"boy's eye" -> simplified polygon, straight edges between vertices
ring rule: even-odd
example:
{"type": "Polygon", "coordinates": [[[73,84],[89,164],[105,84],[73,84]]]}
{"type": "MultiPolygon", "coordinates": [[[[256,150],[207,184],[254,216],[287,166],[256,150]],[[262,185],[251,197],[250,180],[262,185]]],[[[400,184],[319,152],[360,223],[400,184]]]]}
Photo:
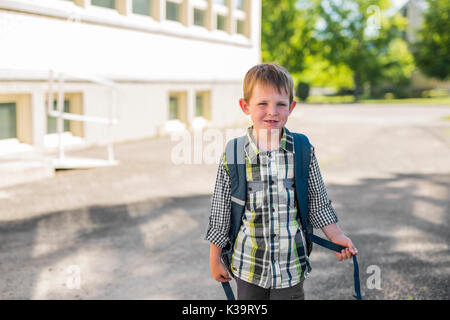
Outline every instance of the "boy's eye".
{"type": "MultiPolygon", "coordinates": [[[[286,106],[286,104],[284,103],[279,103],[276,105],[281,106],[286,106]]],[[[263,102],[262,102],[257,105],[267,105],[267,103],[263,102]]]]}

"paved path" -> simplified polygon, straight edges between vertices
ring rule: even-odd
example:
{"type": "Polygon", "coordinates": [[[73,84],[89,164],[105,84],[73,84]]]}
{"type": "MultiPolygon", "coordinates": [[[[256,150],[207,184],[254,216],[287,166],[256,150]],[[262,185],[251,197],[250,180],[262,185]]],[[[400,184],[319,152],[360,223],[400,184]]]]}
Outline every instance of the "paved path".
{"type": "MultiPolygon", "coordinates": [[[[116,145],[115,151],[121,163],[118,167],[83,170],[59,171],[55,177],[24,185],[0,189],[0,299],[224,299],[221,287],[209,276],[208,245],[202,238],[209,213],[209,205],[217,168],[216,164],[173,164],[170,155],[177,143],[162,137],[116,145]]],[[[450,107],[364,106],[297,106],[287,125],[289,129],[306,133],[315,147],[330,198],[338,213],[340,226],[358,246],[362,293],[368,299],[450,299],[450,234],[450,122],[441,119],[450,114],[450,107]],[[381,289],[369,289],[374,269],[380,271],[381,289]]],[[[311,258],[313,270],[305,285],[307,299],[350,299],[353,289],[351,261],[338,262],[333,254],[315,245],[311,258]]],[[[104,157],[104,148],[92,148],[73,155],[104,157]]]]}

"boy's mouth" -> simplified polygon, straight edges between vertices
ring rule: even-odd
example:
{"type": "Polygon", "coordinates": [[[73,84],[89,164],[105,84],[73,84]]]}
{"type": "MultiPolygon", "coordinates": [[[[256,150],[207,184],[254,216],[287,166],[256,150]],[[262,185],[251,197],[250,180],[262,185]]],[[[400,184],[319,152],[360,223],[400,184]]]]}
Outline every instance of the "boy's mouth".
{"type": "Polygon", "coordinates": [[[264,122],[270,124],[275,124],[279,122],[276,120],[264,120],[264,122]]]}

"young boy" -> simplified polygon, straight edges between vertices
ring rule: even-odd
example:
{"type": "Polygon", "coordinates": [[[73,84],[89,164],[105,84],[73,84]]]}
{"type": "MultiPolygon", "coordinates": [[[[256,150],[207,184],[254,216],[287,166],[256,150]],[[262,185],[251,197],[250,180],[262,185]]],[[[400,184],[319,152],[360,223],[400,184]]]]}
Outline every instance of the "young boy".
{"type": "MultiPolygon", "coordinates": [[[[297,102],[293,98],[293,81],[286,69],[275,64],[261,64],[253,67],[246,74],[243,85],[244,97],[239,100],[240,107],[246,115],[250,115],[253,125],[248,128],[244,147],[246,162],[247,199],[241,225],[235,242],[231,263],[231,269],[237,285],[237,299],[304,299],[303,284],[306,275],[312,269],[306,256],[306,268],[301,266],[298,251],[299,246],[306,246],[305,236],[302,231],[297,213],[298,209],[295,199],[295,186],[288,187],[283,181],[294,178],[294,144],[292,134],[284,127],[297,102]],[[260,187],[253,188],[248,185],[260,187]]],[[[224,152],[220,162],[212,201],[211,214],[205,238],[210,242],[210,268],[212,276],[216,281],[225,282],[232,280],[220,257],[222,250],[230,240],[229,236],[231,208],[231,186],[227,163],[224,152]]],[[[339,253],[335,252],[339,261],[350,258],[358,252],[349,238],[344,235],[337,225],[338,220],[327,194],[313,149],[311,145],[311,157],[309,169],[308,192],[309,221],[314,228],[321,228],[329,240],[347,248],[339,253]]]]}

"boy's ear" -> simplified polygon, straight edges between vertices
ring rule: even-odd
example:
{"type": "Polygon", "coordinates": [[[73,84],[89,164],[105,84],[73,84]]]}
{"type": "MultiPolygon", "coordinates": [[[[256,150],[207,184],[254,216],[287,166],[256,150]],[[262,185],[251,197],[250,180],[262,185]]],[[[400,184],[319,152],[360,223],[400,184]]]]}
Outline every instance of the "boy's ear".
{"type": "Polygon", "coordinates": [[[241,98],[240,100],[239,98],[239,103],[242,110],[246,115],[249,115],[250,113],[249,107],[245,99],[241,98]]]}
{"type": "Polygon", "coordinates": [[[296,105],[296,101],[294,99],[289,107],[289,114],[292,112],[296,105]]]}

